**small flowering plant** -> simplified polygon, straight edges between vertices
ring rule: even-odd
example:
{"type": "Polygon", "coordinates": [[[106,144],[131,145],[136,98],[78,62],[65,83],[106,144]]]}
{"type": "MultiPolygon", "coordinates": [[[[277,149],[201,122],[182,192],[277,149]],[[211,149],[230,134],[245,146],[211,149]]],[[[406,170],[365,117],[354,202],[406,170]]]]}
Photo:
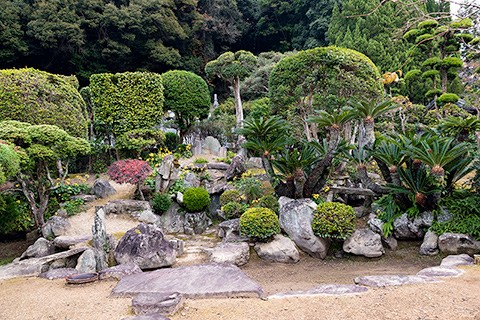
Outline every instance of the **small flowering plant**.
{"type": "Polygon", "coordinates": [[[317,205],[321,203],[325,203],[326,201],[326,195],[330,189],[330,188],[326,186],[321,189],[322,194],[312,194],[312,198],[311,198],[317,205]]]}
{"type": "Polygon", "coordinates": [[[87,184],[76,184],[76,183],[71,185],[65,184],[60,184],[52,191],[51,195],[56,197],[62,202],[68,201],[70,198],[70,196],[78,195],[78,194],[87,192],[91,189],[90,188],[87,184]]]}

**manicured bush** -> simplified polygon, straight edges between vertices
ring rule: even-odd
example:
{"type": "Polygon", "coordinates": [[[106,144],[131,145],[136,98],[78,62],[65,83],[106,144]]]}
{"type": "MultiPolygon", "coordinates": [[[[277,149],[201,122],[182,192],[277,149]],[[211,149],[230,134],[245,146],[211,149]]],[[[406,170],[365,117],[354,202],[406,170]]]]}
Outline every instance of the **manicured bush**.
{"type": "Polygon", "coordinates": [[[167,194],[160,193],[156,193],[153,197],[153,208],[157,214],[163,213],[164,212],[168,210],[172,203],[172,201],[171,197],[167,194]]]}
{"type": "Polygon", "coordinates": [[[184,195],[184,203],[187,210],[191,212],[197,212],[203,210],[210,205],[210,195],[206,189],[199,187],[201,188],[191,188],[186,191],[184,195]]]}
{"type": "Polygon", "coordinates": [[[459,98],[456,94],[452,93],[443,93],[438,99],[437,97],[437,102],[440,103],[445,104],[450,103],[454,103],[458,102],[459,98]]]}
{"type": "Polygon", "coordinates": [[[272,210],[265,208],[251,208],[246,211],[240,218],[240,234],[257,240],[262,241],[268,242],[272,237],[280,232],[280,228],[278,218],[276,214],[272,210]]]}
{"type": "Polygon", "coordinates": [[[220,197],[220,203],[222,207],[228,203],[233,202],[241,203],[243,199],[242,198],[238,190],[228,190],[224,192],[223,192],[220,197]]]}
{"type": "Polygon", "coordinates": [[[279,212],[279,203],[277,199],[277,198],[272,195],[266,195],[257,200],[255,200],[251,203],[256,207],[266,208],[270,209],[276,213],[277,215],[279,212]]]}
{"type": "Polygon", "coordinates": [[[146,179],[152,170],[148,162],[140,160],[127,159],[123,159],[115,162],[109,167],[108,172],[111,179],[118,183],[127,183],[136,184],[142,200],[145,200],[143,194],[141,190],[140,185],[144,183],[146,179]]]}
{"type": "Polygon", "coordinates": [[[335,202],[328,202],[324,203],[320,203],[314,213],[312,221],[312,227],[315,234],[321,237],[328,238],[346,239],[355,229],[355,213],[352,207],[347,205],[335,202]]]}
{"type": "Polygon", "coordinates": [[[226,219],[235,219],[240,217],[248,208],[249,207],[245,204],[234,202],[232,201],[223,206],[222,205],[222,210],[225,214],[226,219]]]}
{"type": "Polygon", "coordinates": [[[141,72],[127,72],[114,74],[105,73],[101,74],[93,74],[90,78],[90,87],[92,100],[95,110],[95,119],[110,127],[115,136],[119,136],[124,133],[131,130],[145,128],[151,128],[162,121],[164,114],[163,108],[164,102],[162,79],[161,75],[153,73],[141,72]]]}
{"type": "Polygon", "coordinates": [[[127,149],[136,151],[136,156],[140,157],[142,152],[149,149],[161,147],[165,141],[165,133],[158,129],[134,129],[127,132],[123,134],[116,140],[116,144],[118,148],[123,149],[127,149]]]}
{"type": "Polygon", "coordinates": [[[31,68],[24,68],[22,69],[12,69],[0,70],[0,119],[5,120],[15,120],[29,123],[35,125],[39,125],[46,124],[58,126],[73,136],[77,137],[86,138],[87,134],[86,104],[75,86],[79,84],[74,76],[68,77],[52,74],[31,68]]]}
{"type": "Polygon", "coordinates": [[[18,172],[19,168],[19,159],[13,148],[9,145],[4,142],[0,141],[0,185],[9,177],[14,175],[18,172]]]}

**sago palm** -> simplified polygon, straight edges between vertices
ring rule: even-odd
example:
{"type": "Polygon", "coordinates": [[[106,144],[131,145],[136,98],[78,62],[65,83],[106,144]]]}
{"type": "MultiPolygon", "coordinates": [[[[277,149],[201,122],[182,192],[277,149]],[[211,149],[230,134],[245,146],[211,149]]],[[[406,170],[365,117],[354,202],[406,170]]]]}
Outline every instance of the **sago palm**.
{"type": "Polygon", "coordinates": [[[473,116],[463,119],[459,117],[450,116],[441,120],[437,127],[439,131],[450,136],[457,136],[459,141],[463,142],[467,140],[470,134],[480,130],[480,120],[473,116]]]}

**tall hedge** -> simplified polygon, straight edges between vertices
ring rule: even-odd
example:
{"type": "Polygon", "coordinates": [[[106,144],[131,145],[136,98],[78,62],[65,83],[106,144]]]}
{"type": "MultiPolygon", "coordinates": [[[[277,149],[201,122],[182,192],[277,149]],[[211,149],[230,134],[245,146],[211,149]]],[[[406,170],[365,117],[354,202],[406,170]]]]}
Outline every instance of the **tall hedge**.
{"type": "Polygon", "coordinates": [[[165,110],[170,110],[175,113],[175,121],[180,132],[181,138],[197,118],[199,120],[207,118],[211,106],[211,102],[207,84],[200,76],[188,71],[173,70],[162,74],[163,79],[165,102],[165,110]]]}
{"type": "Polygon", "coordinates": [[[288,56],[279,61],[271,73],[269,82],[270,102],[278,108],[289,105],[308,104],[309,98],[313,99],[312,104],[316,101],[329,101],[342,106],[349,98],[358,98],[362,100],[375,98],[383,93],[383,87],[378,69],[368,57],[363,54],[353,50],[330,46],[301,51],[294,55],[288,56]]]}
{"type": "Polygon", "coordinates": [[[113,133],[116,137],[130,130],[144,128],[149,129],[162,121],[164,115],[163,106],[164,101],[162,79],[161,75],[153,73],[141,72],[127,72],[123,73],[112,74],[108,73],[95,74],[90,77],[90,83],[91,97],[95,112],[95,118],[100,121],[111,127],[113,133]]]}
{"type": "Polygon", "coordinates": [[[75,76],[68,77],[52,74],[31,68],[25,68],[21,69],[10,69],[0,70],[0,119],[5,120],[15,120],[36,125],[46,124],[51,125],[55,125],[63,129],[73,136],[85,138],[87,134],[87,120],[85,116],[85,103],[80,95],[78,91],[78,81],[75,76]]]}

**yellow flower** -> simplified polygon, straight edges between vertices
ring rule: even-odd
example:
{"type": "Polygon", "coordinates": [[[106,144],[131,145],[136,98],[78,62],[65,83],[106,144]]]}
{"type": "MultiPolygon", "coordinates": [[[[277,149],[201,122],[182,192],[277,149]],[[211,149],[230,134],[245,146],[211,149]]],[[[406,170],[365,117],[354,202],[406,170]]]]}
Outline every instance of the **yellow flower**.
{"type": "Polygon", "coordinates": [[[20,203],[20,200],[15,201],[18,203],[20,203]]]}
{"type": "Polygon", "coordinates": [[[324,191],[325,192],[327,192],[331,189],[328,187],[326,187],[324,191]]]}
{"type": "Polygon", "coordinates": [[[72,187],[68,187],[68,190],[72,189],[70,188],[72,187]]]}
{"type": "Polygon", "coordinates": [[[319,198],[319,194],[312,194],[312,196],[315,200],[319,198]]]}
{"type": "Polygon", "coordinates": [[[16,184],[15,187],[19,187],[19,184],[16,184]]]}

